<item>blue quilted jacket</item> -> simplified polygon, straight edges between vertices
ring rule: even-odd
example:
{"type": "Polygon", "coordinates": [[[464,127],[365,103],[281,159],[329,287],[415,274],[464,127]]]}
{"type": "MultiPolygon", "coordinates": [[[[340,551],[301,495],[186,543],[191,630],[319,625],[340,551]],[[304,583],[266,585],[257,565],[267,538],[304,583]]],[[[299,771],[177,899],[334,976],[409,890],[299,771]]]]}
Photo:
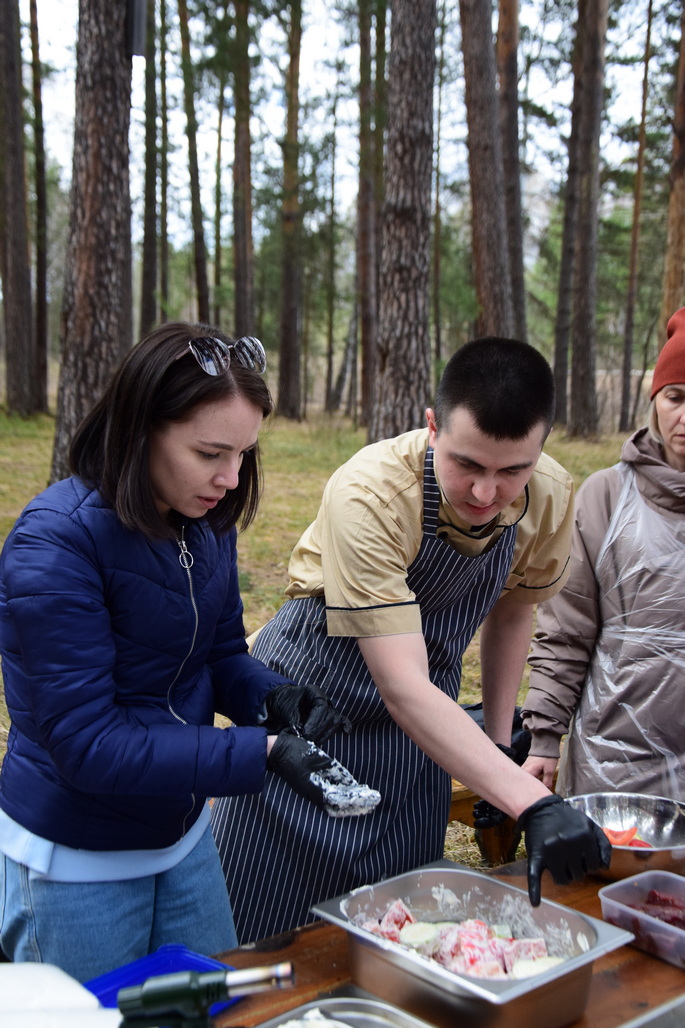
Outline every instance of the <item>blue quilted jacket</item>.
{"type": "Polygon", "coordinates": [[[258,711],[268,691],[286,680],[248,655],[244,635],[236,556],[236,532],[217,537],[203,520],[189,520],[183,531],[193,567],[184,569],[176,541],[154,541],[124,528],[101,496],[74,477],[49,487],[27,506],[8,537],[0,557],[0,650],[6,699],[12,722],[0,779],[0,805],[10,817],[37,835],[73,847],[100,850],[165,847],[177,841],[199,816],[205,797],[261,791],[264,783],[267,733],[260,727],[213,728],[214,711],[226,714],[237,726],[256,726],[258,711]]]}

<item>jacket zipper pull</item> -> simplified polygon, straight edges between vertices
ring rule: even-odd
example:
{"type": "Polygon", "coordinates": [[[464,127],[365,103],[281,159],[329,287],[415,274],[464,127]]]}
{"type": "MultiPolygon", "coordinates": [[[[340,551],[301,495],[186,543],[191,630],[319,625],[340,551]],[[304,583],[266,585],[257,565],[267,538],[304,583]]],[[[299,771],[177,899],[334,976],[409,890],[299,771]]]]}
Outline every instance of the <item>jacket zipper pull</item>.
{"type": "Polygon", "coordinates": [[[179,555],[179,561],[181,565],[186,571],[193,567],[194,560],[192,555],[188,549],[184,537],[184,528],[183,526],[181,538],[178,542],[181,551],[179,555]]]}

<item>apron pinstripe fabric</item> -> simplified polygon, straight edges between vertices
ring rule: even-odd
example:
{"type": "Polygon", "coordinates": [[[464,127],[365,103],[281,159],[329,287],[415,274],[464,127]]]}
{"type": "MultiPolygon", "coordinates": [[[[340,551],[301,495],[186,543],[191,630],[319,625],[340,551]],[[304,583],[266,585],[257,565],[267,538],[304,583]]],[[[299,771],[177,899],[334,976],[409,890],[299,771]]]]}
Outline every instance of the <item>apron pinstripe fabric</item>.
{"type": "MultiPolygon", "coordinates": [[[[442,857],[451,792],[451,777],[429,758],[392,721],[368,671],[355,638],[327,636],[324,598],[289,600],[260,633],[252,653],[291,679],[318,683],[353,723],[350,735],[340,733],[326,742],[325,749],[349,768],[357,780],[379,790],[383,799],[374,812],[360,817],[332,818],[299,796],[277,777],[268,773],[266,786],[259,796],[221,798],[214,804],[212,820],[241,944],[282,932],[314,919],[309,910],[314,903],[442,857]]],[[[408,583],[419,602],[432,682],[456,701],[459,694],[462,653],[501,592],[512,563],[517,526],[508,527],[490,550],[476,558],[466,558],[436,536],[440,495],[433,468],[433,451],[428,449],[424,469],[424,519],[421,549],[408,571],[408,583]]]]}

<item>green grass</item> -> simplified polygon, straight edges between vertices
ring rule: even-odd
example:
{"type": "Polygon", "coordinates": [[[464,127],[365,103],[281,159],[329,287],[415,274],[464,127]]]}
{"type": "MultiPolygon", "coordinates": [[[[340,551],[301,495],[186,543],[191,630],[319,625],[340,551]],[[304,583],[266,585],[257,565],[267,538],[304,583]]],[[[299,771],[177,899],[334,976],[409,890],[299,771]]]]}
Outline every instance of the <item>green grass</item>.
{"type": "Polygon", "coordinates": [[[294,423],[274,420],[262,434],[260,442],[264,469],[265,489],[262,503],[256,520],[240,538],[239,546],[242,588],[246,628],[249,633],[266,622],[281,605],[287,581],[287,566],[292,549],[304,530],[316,515],[324,486],[331,473],[365,443],[365,434],[336,419],[322,417],[307,423],[294,423]]]}
{"type": "MultiPolygon", "coordinates": [[[[287,581],[287,565],[293,545],[316,514],[323,488],[330,474],[366,442],[365,433],[341,419],[318,416],[303,424],[276,419],[262,432],[261,445],[265,475],[265,493],[256,521],[240,538],[241,586],[248,634],[266,622],[281,605],[287,581]]],[[[27,420],[9,418],[0,411],[0,544],[26,503],[46,486],[49,474],[54,422],[48,415],[27,420]]],[[[608,436],[595,442],[568,439],[556,429],[547,441],[546,450],[568,469],[578,486],[590,472],[614,463],[619,457],[623,436],[608,436]]],[[[473,841],[473,830],[454,824],[448,831],[445,854],[472,866],[479,866],[479,853],[473,841]]],[[[481,699],[477,636],[465,653],[461,700],[468,703],[481,699]]],[[[4,752],[9,722],[0,680],[0,759],[4,752]]],[[[525,678],[519,696],[524,697],[528,682],[525,678]]]]}
{"type": "Polygon", "coordinates": [[[611,466],[619,460],[622,445],[627,435],[607,435],[595,441],[590,441],[570,438],[558,429],[553,429],[545,445],[546,452],[564,466],[571,474],[577,487],[592,473],[598,469],[611,466]]]}
{"type": "Polygon", "coordinates": [[[11,418],[0,411],[0,540],[4,540],[18,514],[29,499],[38,493],[47,485],[51,459],[51,451],[54,428],[54,419],[46,415],[29,419],[11,418]]]}

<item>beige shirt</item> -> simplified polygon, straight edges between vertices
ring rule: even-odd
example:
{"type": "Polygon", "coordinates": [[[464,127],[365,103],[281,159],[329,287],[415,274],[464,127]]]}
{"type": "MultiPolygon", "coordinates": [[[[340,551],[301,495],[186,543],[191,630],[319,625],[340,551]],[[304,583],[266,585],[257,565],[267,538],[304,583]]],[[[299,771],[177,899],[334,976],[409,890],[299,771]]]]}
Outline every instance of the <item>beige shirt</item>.
{"type": "MultiPolygon", "coordinates": [[[[290,582],[285,594],[291,598],[325,595],[328,635],[361,637],[421,632],[421,612],[415,596],[408,586],[407,573],[420,549],[423,523],[423,473],[429,430],[420,429],[364,447],[334,473],[326,486],[317,516],[294,548],[289,565],[290,582]]],[[[525,491],[488,526],[472,531],[464,524],[442,496],[439,512],[438,534],[465,556],[479,556],[495,543],[506,525],[518,524],[513,564],[504,590],[517,602],[533,604],[555,595],[563,586],[567,573],[573,522],[571,477],[558,463],[543,452],[525,491]]]]}

